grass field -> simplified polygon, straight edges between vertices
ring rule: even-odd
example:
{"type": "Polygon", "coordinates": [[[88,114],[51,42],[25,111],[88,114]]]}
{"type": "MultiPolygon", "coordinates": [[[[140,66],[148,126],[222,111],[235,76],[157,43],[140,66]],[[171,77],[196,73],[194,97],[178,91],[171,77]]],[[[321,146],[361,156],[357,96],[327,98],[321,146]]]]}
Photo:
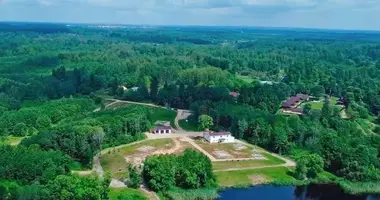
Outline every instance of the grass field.
{"type": "Polygon", "coordinates": [[[237,78],[241,79],[242,80],[247,83],[251,83],[257,79],[255,79],[253,78],[248,76],[238,75],[237,74],[237,78]]]}
{"type": "Polygon", "coordinates": [[[357,122],[360,127],[361,125],[361,127],[366,134],[374,134],[374,132],[373,131],[376,125],[370,121],[366,119],[363,119],[359,118],[355,120],[357,121],[355,122],[357,122]]]}
{"type": "Polygon", "coordinates": [[[127,188],[128,189],[122,188],[124,189],[117,189],[114,188],[110,189],[110,190],[108,194],[110,199],[111,200],[115,200],[124,199],[126,198],[119,198],[119,196],[125,196],[123,195],[130,197],[127,199],[134,200],[148,200],[148,198],[141,192],[135,189],[127,188]]]}
{"type": "Polygon", "coordinates": [[[339,98],[335,97],[331,97],[330,100],[330,104],[332,105],[336,105],[339,98]]]}
{"type": "Polygon", "coordinates": [[[237,186],[249,186],[262,183],[268,183],[275,180],[288,181],[297,181],[292,175],[292,171],[285,167],[278,167],[276,168],[268,168],[258,169],[244,170],[234,171],[220,172],[216,172],[217,182],[220,186],[224,187],[237,186]],[[259,181],[257,179],[263,179],[259,181]]]}
{"type": "MultiPolygon", "coordinates": [[[[138,148],[145,146],[155,147],[153,151],[155,151],[170,148],[169,146],[173,146],[173,139],[159,139],[157,140],[149,140],[133,145],[117,149],[111,149],[102,155],[101,156],[100,161],[104,171],[110,171],[112,178],[124,178],[128,175],[127,168],[129,164],[125,161],[125,156],[133,155],[138,153],[143,154],[143,153],[139,152],[138,148]]],[[[153,152],[143,152],[145,155],[153,152]]]]}
{"type": "Polygon", "coordinates": [[[219,170],[235,168],[241,168],[258,167],[272,165],[277,165],[285,163],[286,162],[282,160],[267,153],[262,152],[261,154],[266,158],[268,159],[266,160],[254,160],[234,161],[229,161],[213,162],[213,169],[215,170],[219,170]]]}
{"type": "Polygon", "coordinates": [[[177,114],[175,111],[162,108],[154,108],[151,117],[151,122],[154,123],[157,121],[168,121],[172,127],[176,128],[175,124],[174,123],[175,118],[177,114]]]}
{"type": "Polygon", "coordinates": [[[183,120],[179,120],[179,124],[181,127],[182,128],[187,131],[199,131],[198,126],[189,122],[186,122],[186,119],[181,119],[183,120]]]}
{"type": "Polygon", "coordinates": [[[204,142],[201,140],[196,140],[196,143],[206,151],[210,154],[216,156],[214,153],[214,151],[218,150],[219,151],[223,151],[227,152],[234,158],[251,158],[253,149],[251,146],[244,145],[242,146],[246,148],[245,149],[237,150],[235,150],[235,147],[236,143],[218,143],[212,144],[205,142],[204,142]]]}
{"type": "Polygon", "coordinates": [[[10,136],[5,138],[1,140],[0,139],[0,144],[4,144],[2,145],[6,144],[14,146],[18,145],[21,141],[21,140],[25,138],[26,137],[16,137],[10,136]]]}

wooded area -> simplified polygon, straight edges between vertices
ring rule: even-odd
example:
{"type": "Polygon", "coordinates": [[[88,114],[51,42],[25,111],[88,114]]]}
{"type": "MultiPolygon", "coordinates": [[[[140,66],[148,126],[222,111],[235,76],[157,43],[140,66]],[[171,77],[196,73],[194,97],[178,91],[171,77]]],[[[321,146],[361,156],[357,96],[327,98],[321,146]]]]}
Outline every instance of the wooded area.
{"type": "MultiPolygon", "coordinates": [[[[70,175],[71,163],[79,163],[82,168],[91,166],[93,157],[100,149],[133,142],[143,138],[143,132],[148,130],[154,122],[151,118],[154,110],[138,106],[129,106],[113,110],[104,109],[103,96],[135,101],[150,102],[173,108],[190,109],[193,113],[189,120],[196,124],[200,115],[212,116],[213,122],[212,130],[229,130],[236,137],[278,153],[291,156],[303,163],[308,159],[314,160],[327,171],[351,181],[380,182],[380,129],[378,119],[380,112],[380,34],[376,32],[359,32],[308,30],[205,27],[170,27],[111,29],[90,28],[84,25],[68,27],[62,25],[32,24],[21,29],[1,23],[0,28],[0,137],[2,141],[9,136],[26,136],[18,146],[0,146],[0,192],[5,195],[1,199],[20,199],[23,195],[35,199],[40,199],[44,196],[55,199],[83,199],[74,192],[82,188],[90,195],[87,199],[107,199],[101,180],[70,175]],[[314,97],[324,99],[323,108],[315,110],[306,105],[302,116],[284,115],[278,112],[284,100],[299,93],[308,94],[314,97]],[[342,109],[329,106],[329,96],[343,99],[342,109]],[[72,194],[58,198],[57,187],[67,188],[72,194]],[[313,156],[301,159],[300,153],[313,156]],[[229,92],[236,92],[239,96],[233,97],[229,92]],[[99,107],[101,112],[92,112],[99,107]],[[340,116],[343,109],[346,117],[340,116]]],[[[206,183],[180,182],[174,179],[170,186],[178,186],[187,189],[199,188],[206,183]]],[[[314,168],[304,165],[299,171],[302,178],[307,177],[314,168]]],[[[165,158],[150,158],[148,163],[165,158]]],[[[159,190],[165,186],[151,186],[159,190]]]]}

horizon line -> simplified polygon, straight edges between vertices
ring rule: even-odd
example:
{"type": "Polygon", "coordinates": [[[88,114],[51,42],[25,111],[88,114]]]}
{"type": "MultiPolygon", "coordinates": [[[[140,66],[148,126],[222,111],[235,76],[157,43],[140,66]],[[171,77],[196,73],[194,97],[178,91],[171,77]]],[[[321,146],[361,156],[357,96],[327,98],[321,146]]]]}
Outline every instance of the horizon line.
{"type": "Polygon", "coordinates": [[[40,21],[6,21],[0,20],[0,23],[28,23],[53,24],[76,25],[102,25],[125,26],[135,26],[168,27],[208,27],[231,28],[250,28],[273,29],[297,29],[306,30],[333,31],[356,32],[379,32],[380,34],[380,29],[355,29],[333,28],[328,28],[308,27],[286,26],[265,26],[243,25],[215,25],[185,24],[134,24],[106,22],[62,22],[40,21]]]}

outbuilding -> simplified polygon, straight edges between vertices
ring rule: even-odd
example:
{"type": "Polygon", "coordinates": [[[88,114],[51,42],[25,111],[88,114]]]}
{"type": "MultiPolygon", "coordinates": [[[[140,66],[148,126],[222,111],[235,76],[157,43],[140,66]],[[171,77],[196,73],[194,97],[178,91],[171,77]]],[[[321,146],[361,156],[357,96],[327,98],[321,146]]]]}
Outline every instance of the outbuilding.
{"type": "Polygon", "coordinates": [[[230,132],[213,132],[209,131],[204,133],[204,139],[208,141],[210,143],[233,143],[235,138],[232,136],[230,132]]]}
{"type": "Polygon", "coordinates": [[[169,126],[157,126],[153,128],[151,132],[155,134],[168,134],[172,133],[172,128],[169,126]]]}

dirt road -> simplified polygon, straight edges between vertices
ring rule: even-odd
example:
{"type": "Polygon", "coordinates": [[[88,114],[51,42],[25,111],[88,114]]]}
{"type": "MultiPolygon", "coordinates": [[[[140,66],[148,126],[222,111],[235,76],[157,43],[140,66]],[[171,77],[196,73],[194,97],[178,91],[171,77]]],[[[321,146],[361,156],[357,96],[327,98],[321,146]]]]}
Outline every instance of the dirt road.
{"type": "Polygon", "coordinates": [[[161,106],[149,103],[136,102],[132,101],[127,101],[115,99],[105,99],[108,100],[115,101],[111,103],[107,105],[106,104],[106,108],[112,106],[112,105],[117,103],[120,102],[129,104],[142,105],[151,107],[162,108],[166,109],[166,107],[161,106]]]}

